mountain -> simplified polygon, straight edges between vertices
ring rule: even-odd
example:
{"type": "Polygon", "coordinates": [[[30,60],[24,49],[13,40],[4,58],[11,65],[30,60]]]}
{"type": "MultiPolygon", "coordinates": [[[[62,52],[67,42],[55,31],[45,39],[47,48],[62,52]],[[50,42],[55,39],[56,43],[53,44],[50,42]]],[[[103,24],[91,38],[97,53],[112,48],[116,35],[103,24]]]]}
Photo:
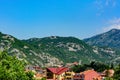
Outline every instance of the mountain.
{"type": "Polygon", "coordinates": [[[46,60],[46,56],[47,58],[47,60],[51,62],[54,64],[55,62],[56,64],[56,62],[61,64],[61,60],[60,62],[58,59],[47,53],[42,52],[42,51],[35,48],[34,46],[30,45],[27,43],[21,40],[17,39],[14,37],[10,35],[6,34],[0,33],[0,51],[7,50],[9,54],[10,55],[15,56],[20,60],[24,60],[28,63],[35,65],[39,65],[43,66],[45,65],[44,63],[46,60]]]}
{"type": "Polygon", "coordinates": [[[98,35],[94,36],[90,38],[84,39],[84,41],[90,45],[95,46],[100,46],[101,47],[105,46],[113,48],[120,48],[120,30],[118,29],[113,29],[109,31],[98,35]]]}
{"type": "Polygon", "coordinates": [[[9,55],[14,56],[15,56],[20,60],[24,60],[28,63],[33,65],[50,66],[55,66],[63,64],[70,63],[77,61],[77,62],[80,61],[82,62],[82,64],[88,63],[94,60],[94,61],[98,61],[107,63],[116,62],[116,61],[119,62],[120,57],[119,53],[115,50],[111,48],[103,47],[90,46],[81,40],[78,39],[74,37],[62,37],[54,36],[42,38],[33,38],[26,40],[20,40],[10,35],[6,34],[0,33],[0,49],[1,51],[6,50],[8,51],[9,55]]]}
{"type": "Polygon", "coordinates": [[[82,61],[83,64],[88,63],[92,61],[98,61],[106,63],[120,63],[120,51],[108,47],[104,47],[90,46],[83,41],[78,39],[79,38],[71,37],[64,37],[54,36],[50,36],[52,37],[38,38],[33,38],[26,40],[23,41],[31,45],[32,45],[38,49],[38,50],[42,50],[44,53],[48,53],[57,58],[64,63],[68,63],[78,61],[82,61]]]}

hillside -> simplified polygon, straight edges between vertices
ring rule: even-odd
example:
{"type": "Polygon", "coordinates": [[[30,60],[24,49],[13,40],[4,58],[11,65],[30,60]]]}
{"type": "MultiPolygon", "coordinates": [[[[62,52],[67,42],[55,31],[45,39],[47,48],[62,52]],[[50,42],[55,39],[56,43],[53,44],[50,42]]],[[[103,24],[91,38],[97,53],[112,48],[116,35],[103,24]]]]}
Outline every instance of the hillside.
{"type": "Polygon", "coordinates": [[[82,41],[76,38],[72,37],[66,37],[50,36],[52,37],[38,38],[32,38],[28,40],[23,41],[26,42],[31,45],[32,45],[38,49],[44,51],[42,52],[48,53],[52,55],[65,63],[68,63],[81,60],[83,64],[84,63],[87,63],[94,60],[96,61],[100,61],[108,63],[110,62],[114,62],[112,61],[117,57],[119,57],[119,53],[116,51],[110,48],[104,47],[105,48],[99,47],[99,48],[95,46],[92,46],[94,47],[88,45],[82,41]]]}
{"type": "Polygon", "coordinates": [[[105,46],[113,48],[120,48],[120,30],[118,29],[113,29],[109,31],[98,35],[92,37],[87,39],[84,39],[84,41],[90,45],[95,46],[101,46],[101,47],[105,46]]]}
{"type": "Polygon", "coordinates": [[[27,43],[23,42],[24,41],[19,40],[12,36],[7,34],[4,34],[0,33],[0,49],[1,51],[6,50],[8,50],[9,55],[16,56],[19,60],[23,60],[23,59],[27,62],[31,64],[44,66],[45,64],[44,63],[46,60],[46,56],[47,58],[47,60],[51,62],[54,64],[54,63],[59,62],[61,65],[61,63],[58,59],[47,53],[41,52],[43,51],[38,50],[32,46],[27,43]]]}
{"type": "Polygon", "coordinates": [[[114,61],[114,62],[118,61],[119,57],[119,53],[117,51],[110,48],[99,48],[94,46],[94,47],[88,45],[84,42],[76,38],[72,37],[62,37],[54,36],[42,38],[33,38],[26,40],[21,40],[17,39],[14,37],[10,35],[6,34],[0,33],[0,50],[4,50],[4,49],[8,50],[9,55],[16,56],[19,60],[23,60],[23,59],[30,64],[36,65],[47,66],[55,66],[63,64],[70,63],[77,61],[77,62],[81,60],[83,64],[86,63],[88,63],[94,60],[97,61],[106,62],[104,63],[109,63],[114,61]]]}

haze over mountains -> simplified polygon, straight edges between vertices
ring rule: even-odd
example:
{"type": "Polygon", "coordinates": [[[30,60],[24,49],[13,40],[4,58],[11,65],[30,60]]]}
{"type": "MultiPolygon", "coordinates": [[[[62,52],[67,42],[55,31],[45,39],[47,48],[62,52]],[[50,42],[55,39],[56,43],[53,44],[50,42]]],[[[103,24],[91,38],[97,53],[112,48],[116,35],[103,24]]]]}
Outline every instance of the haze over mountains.
{"type": "Polygon", "coordinates": [[[112,48],[119,48],[120,46],[120,37],[119,39],[120,34],[120,30],[114,29],[111,30],[105,33],[95,36],[91,38],[86,39],[83,41],[78,39],[74,37],[64,37],[54,36],[42,38],[33,38],[26,40],[21,40],[17,39],[14,37],[13,36],[1,33],[0,34],[0,50],[2,50],[7,49],[9,54],[9,55],[16,56],[19,60],[23,59],[30,64],[36,65],[47,66],[54,66],[69,63],[77,62],[81,61],[82,63],[82,64],[91,62],[92,61],[98,61],[106,63],[120,63],[120,51],[112,48]],[[108,47],[103,47],[106,46],[108,47]],[[89,44],[86,44],[87,43],[89,44]],[[97,47],[98,46],[100,47],[97,47]]]}

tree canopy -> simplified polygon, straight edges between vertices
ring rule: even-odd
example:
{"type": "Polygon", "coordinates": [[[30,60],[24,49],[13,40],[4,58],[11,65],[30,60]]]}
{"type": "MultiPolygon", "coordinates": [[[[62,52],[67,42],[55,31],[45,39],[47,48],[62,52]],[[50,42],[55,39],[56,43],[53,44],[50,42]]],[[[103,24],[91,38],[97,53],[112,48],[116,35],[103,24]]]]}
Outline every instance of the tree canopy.
{"type": "Polygon", "coordinates": [[[4,52],[0,52],[0,80],[33,80],[33,73],[31,72],[25,72],[24,66],[25,67],[24,61],[21,61],[16,58],[17,57],[9,56],[6,51],[2,51],[4,52]]]}
{"type": "Polygon", "coordinates": [[[95,71],[102,72],[107,69],[109,69],[109,66],[103,63],[99,62],[93,62],[95,61],[91,62],[90,64],[79,65],[75,65],[77,66],[72,67],[72,70],[75,72],[82,72],[88,69],[94,69],[95,71]]]}
{"type": "Polygon", "coordinates": [[[116,80],[120,80],[120,63],[115,69],[114,79],[116,80]]]}

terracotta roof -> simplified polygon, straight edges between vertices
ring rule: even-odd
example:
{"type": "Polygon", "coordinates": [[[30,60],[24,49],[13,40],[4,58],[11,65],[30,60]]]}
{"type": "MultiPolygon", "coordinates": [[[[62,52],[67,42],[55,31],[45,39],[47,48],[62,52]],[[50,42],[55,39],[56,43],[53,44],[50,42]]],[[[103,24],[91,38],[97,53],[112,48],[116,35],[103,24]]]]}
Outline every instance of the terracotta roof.
{"type": "Polygon", "coordinates": [[[57,75],[61,74],[66,71],[69,70],[68,68],[64,67],[61,67],[57,68],[46,68],[49,70],[53,73],[55,74],[59,74],[57,75]]]}
{"type": "Polygon", "coordinates": [[[98,80],[101,80],[101,77],[96,71],[92,70],[89,70],[85,71],[79,74],[84,74],[85,78],[85,80],[93,80],[93,78],[98,78],[98,80]]]}

